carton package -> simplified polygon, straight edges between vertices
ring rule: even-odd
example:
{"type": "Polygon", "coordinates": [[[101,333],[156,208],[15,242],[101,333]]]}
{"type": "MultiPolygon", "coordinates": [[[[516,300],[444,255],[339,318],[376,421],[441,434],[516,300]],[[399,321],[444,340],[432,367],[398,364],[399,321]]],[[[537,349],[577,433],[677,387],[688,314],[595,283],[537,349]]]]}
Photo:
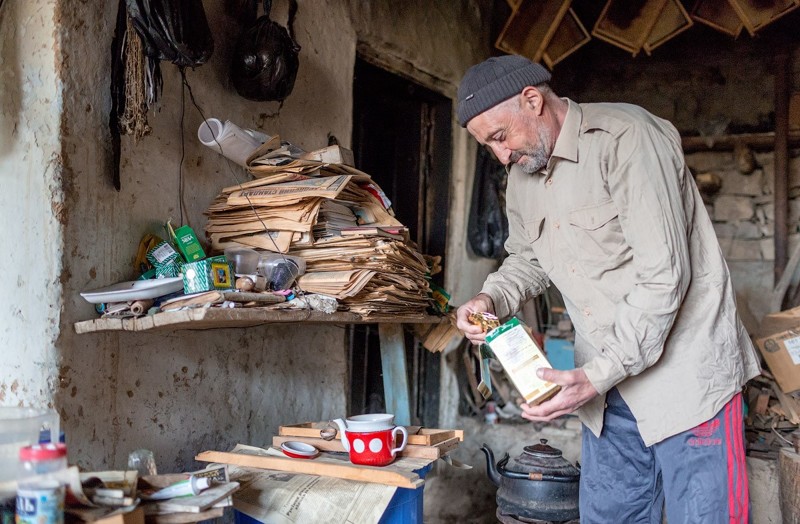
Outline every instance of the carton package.
{"type": "Polygon", "coordinates": [[[233,268],[225,256],[215,256],[198,261],[185,264],[182,267],[182,272],[184,287],[184,293],[189,294],[217,290],[226,290],[234,287],[233,274],[234,276],[233,268]]]}
{"type": "Polygon", "coordinates": [[[541,367],[552,368],[545,355],[532,338],[524,325],[517,318],[513,318],[507,322],[492,330],[486,335],[486,343],[495,357],[500,361],[510,379],[528,404],[537,405],[555,395],[559,390],[561,386],[539,379],[535,373],[541,367]]]}
{"type": "Polygon", "coordinates": [[[800,390],[800,307],[766,315],[762,321],[760,331],[762,338],[756,340],[756,344],[781,390],[785,393],[789,393],[800,390]]]}
{"type": "Polygon", "coordinates": [[[187,225],[184,225],[175,230],[175,240],[178,248],[186,261],[187,262],[194,262],[206,258],[206,256],[192,228],[187,225]]]}

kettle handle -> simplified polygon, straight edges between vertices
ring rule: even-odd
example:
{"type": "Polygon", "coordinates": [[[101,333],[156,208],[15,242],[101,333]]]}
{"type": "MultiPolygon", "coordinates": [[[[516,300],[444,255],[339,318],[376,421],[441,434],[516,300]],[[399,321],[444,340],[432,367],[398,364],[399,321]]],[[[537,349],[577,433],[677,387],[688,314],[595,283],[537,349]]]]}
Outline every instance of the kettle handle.
{"type": "Polygon", "coordinates": [[[580,476],[573,476],[573,477],[545,474],[537,472],[524,473],[507,470],[505,467],[510,458],[509,454],[507,452],[504,457],[497,464],[497,470],[499,474],[505,477],[515,479],[522,479],[538,481],[548,481],[568,483],[578,482],[580,476]]]}

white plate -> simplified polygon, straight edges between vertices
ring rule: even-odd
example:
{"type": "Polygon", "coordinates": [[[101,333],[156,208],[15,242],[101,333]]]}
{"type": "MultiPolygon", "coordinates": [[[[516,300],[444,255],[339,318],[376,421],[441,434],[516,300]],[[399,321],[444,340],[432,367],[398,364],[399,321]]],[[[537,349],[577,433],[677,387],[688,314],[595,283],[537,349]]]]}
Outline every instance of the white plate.
{"type": "Polygon", "coordinates": [[[103,303],[124,302],[156,298],[162,296],[179,291],[183,290],[183,281],[182,277],[173,277],[171,278],[153,279],[122,282],[102,288],[80,293],[83,298],[91,303],[103,303]]]}
{"type": "Polygon", "coordinates": [[[281,444],[281,448],[284,454],[292,458],[299,458],[303,459],[314,458],[319,454],[319,450],[315,446],[297,441],[287,441],[281,444]]]}

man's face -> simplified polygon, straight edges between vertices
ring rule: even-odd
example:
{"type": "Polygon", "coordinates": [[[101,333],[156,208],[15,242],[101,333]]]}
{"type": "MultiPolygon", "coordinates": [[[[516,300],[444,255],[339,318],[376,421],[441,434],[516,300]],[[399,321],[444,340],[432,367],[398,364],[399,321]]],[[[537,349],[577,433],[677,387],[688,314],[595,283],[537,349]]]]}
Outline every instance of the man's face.
{"type": "Polygon", "coordinates": [[[534,173],[545,167],[552,153],[552,137],[551,132],[542,119],[530,110],[520,106],[516,100],[511,99],[474,117],[467,125],[467,129],[478,142],[491,148],[498,159],[505,165],[517,163],[525,173],[534,173]]]}

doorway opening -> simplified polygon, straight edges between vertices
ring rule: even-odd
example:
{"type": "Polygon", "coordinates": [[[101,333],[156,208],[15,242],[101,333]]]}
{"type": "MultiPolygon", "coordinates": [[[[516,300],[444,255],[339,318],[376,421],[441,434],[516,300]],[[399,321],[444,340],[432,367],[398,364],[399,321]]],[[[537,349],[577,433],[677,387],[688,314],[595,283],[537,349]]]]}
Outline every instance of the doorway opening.
{"type": "MultiPolygon", "coordinates": [[[[387,195],[398,220],[409,229],[410,236],[422,253],[445,256],[450,181],[452,105],[450,99],[410,80],[380,68],[359,57],[356,61],[354,75],[353,133],[352,142],[356,167],[370,174],[387,195]]],[[[385,411],[385,405],[378,326],[373,324],[351,326],[349,340],[351,388],[349,414],[385,411]]],[[[441,360],[441,354],[432,354],[409,332],[404,335],[412,423],[435,428],[438,421],[441,360]]],[[[433,277],[433,283],[443,286],[444,272],[433,277]]]]}

